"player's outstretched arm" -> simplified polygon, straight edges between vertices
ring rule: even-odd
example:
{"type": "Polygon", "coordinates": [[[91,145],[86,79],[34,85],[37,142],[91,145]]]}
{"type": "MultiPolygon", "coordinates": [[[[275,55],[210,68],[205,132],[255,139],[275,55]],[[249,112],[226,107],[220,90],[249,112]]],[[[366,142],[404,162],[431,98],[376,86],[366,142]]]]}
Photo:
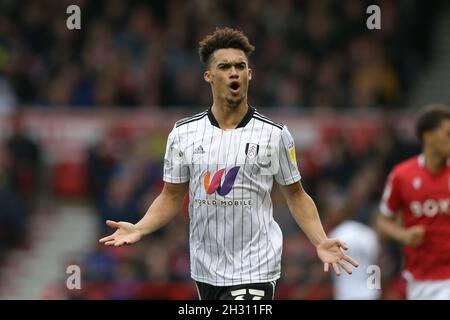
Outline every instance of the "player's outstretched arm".
{"type": "Polygon", "coordinates": [[[403,227],[396,221],[393,218],[387,217],[381,214],[378,214],[377,219],[377,231],[383,235],[388,237],[399,242],[404,245],[409,246],[415,247],[419,246],[423,242],[425,234],[425,230],[424,226],[420,225],[416,225],[408,228],[403,227]]]}
{"type": "Polygon", "coordinates": [[[106,224],[111,227],[117,229],[114,233],[99,240],[99,242],[108,245],[120,246],[134,243],[140,240],[142,236],[149,234],[167,224],[178,212],[184,202],[185,196],[188,189],[188,182],[184,183],[178,184],[165,183],[163,190],[159,196],[157,197],[149,208],[144,216],[138,223],[134,224],[126,222],[106,221],[106,224]]]}
{"type": "Polygon", "coordinates": [[[346,250],[348,245],[337,239],[328,239],[324,231],[319,217],[318,212],[313,200],[304,190],[300,182],[285,186],[280,185],[283,194],[286,199],[290,211],[297,223],[315,246],[319,257],[324,264],[324,271],[327,273],[331,264],[336,274],[340,276],[340,271],[339,266],[343,268],[347,273],[351,274],[352,272],[347,263],[357,267],[358,263],[350,257],[344,254],[342,249],[346,250]]]}

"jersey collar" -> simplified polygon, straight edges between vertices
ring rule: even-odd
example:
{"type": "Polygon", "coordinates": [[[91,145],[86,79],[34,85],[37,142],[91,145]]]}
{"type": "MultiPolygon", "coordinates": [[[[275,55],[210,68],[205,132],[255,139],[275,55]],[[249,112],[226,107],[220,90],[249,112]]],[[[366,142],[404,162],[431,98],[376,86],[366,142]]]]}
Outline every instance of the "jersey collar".
{"type": "Polygon", "coordinates": [[[425,165],[425,156],[422,152],[418,157],[418,163],[419,167],[423,168],[425,165]]]}
{"type": "MultiPolygon", "coordinates": [[[[425,156],[422,152],[418,157],[418,163],[419,167],[424,168],[425,166],[425,156]]],[[[447,167],[450,167],[450,158],[448,158],[446,162],[447,167]]]]}
{"type": "MultiPolygon", "coordinates": [[[[255,111],[255,108],[251,107],[253,106],[248,105],[248,109],[246,114],[245,115],[239,123],[236,128],[242,128],[246,126],[252,118],[255,111]]],[[[207,112],[208,117],[212,125],[218,128],[220,128],[220,127],[217,121],[212,112],[211,107],[210,107],[207,112]]]]}

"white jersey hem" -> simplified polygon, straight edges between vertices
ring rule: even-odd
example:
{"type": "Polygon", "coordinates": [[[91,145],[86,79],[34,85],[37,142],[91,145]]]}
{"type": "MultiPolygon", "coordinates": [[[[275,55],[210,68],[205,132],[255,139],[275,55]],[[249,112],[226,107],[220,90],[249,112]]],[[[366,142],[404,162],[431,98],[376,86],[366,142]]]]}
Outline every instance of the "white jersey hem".
{"type": "Polygon", "coordinates": [[[195,275],[191,273],[191,277],[193,280],[209,284],[209,285],[218,286],[228,286],[243,285],[247,284],[264,283],[274,281],[279,279],[281,274],[277,274],[276,276],[269,278],[260,280],[247,279],[232,281],[233,282],[225,281],[226,282],[221,281],[217,282],[206,279],[195,275]]]}

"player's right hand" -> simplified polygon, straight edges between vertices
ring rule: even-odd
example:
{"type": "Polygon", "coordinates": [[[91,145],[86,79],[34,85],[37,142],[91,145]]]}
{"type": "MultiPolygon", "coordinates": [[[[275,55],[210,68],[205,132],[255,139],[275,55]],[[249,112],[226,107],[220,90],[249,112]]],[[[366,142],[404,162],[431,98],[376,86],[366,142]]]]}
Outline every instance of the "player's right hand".
{"type": "Polygon", "coordinates": [[[132,244],[140,240],[142,235],[139,229],[133,224],[126,222],[118,222],[107,220],[106,224],[110,227],[118,229],[111,235],[103,238],[99,240],[100,243],[104,243],[105,245],[109,246],[113,245],[117,247],[119,246],[132,244]]]}
{"type": "Polygon", "coordinates": [[[422,244],[424,238],[425,230],[424,226],[420,225],[416,225],[406,229],[403,236],[402,237],[402,243],[405,245],[409,246],[416,247],[422,244]]]}

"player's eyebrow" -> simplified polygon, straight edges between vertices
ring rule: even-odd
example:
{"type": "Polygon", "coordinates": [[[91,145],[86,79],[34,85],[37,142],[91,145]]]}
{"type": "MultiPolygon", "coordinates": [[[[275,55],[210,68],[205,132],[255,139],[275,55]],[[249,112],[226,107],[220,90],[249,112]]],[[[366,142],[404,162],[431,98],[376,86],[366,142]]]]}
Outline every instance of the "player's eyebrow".
{"type": "Polygon", "coordinates": [[[227,67],[231,65],[240,66],[246,66],[247,64],[248,63],[244,60],[237,61],[233,62],[234,61],[230,61],[224,60],[226,61],[222,61],[218,62],[217,67],[227,66],[225,67],[227,67]]]}

